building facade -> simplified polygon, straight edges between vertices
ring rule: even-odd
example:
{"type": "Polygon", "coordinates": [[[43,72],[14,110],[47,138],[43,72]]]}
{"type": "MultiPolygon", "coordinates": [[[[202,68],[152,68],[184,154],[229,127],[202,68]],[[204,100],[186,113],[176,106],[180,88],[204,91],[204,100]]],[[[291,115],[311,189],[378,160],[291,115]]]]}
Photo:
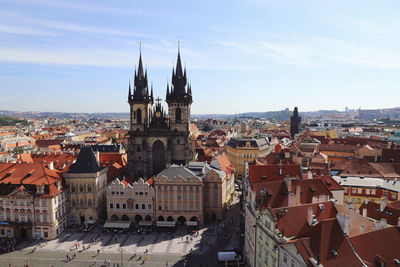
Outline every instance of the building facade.
{"type": "Polygon", "coordinates": [[[25,163],[0,164],[0,175],[1,179],[0,190],[0,237],[20,239],[35,238],[54,239],[64,230],[67,225],[67,214],[68,212],[66,202],[67,196],[62,184],[62,180],[60,175],[54,168],[53,162],[46,166],[42,164],[33,163],[29,164],[25,163]]]}
{"type": "Polygon", "coordinates": [[[141,177],[137,182],[130,183],[125,180],[116,179],[107,186],[107,219],[114,221],[119,220],[139,223],[141,221],[154,221],[154,189],[147,181],[146,183],[141,177]]]}
{"type": "Polygon", "coordinates": [[[101,167],[99,161],[99,152],[94,153],[91,147],[83,147],[80,152],[75,163],[71,165],[71,168],[64,175],[65,182],[68,188],[68,195],[69,209],[70,213],[69,218],[70,222],[74,224],[82,224],[88,221],[96,221],[100,218],[105,218],[106,205],[106,197],[107,175],[108,168],[101,167]]]}
{"type": "Polygon", "coordinates": [[[274,151],[274,145],[271,145],[268,139],[266,138],[252,139],[254,138],[231,138],[227,144],[226,149],[227,155],[230,161],[234,166],[237,179],[243,179],[245,172],[245,163],[253,162],[257,157],[264,157],[270,153],[274,151]]]}
{"type": "Polygon", "coordinates": [[[160,98],[154,99],[153,94],[153,88],[149,91],[147,72],[143,68],[142,58],[140,54],[138,70],[135,74],[133,93],[129,84],[128,102],[130,106],[130,122],[128,156],[128,163],[129,175],[133,178],[137,178],[142,177],[146,178],[159,173],[166,167],[172,164],[181,164],[185,165],[193,159],[193,143],[190,138],[190,111],[192,100],[191,86],[187,81],[186,69],[183,70],[179,51],[178,49],[178,55],[176,68],[172,73],[172,83],[171,88],[167,84],[166,100],[168,107],[168,120],[162,107],[160,98]],[[153,106],[154,101],[158,102],[153,106]]]}

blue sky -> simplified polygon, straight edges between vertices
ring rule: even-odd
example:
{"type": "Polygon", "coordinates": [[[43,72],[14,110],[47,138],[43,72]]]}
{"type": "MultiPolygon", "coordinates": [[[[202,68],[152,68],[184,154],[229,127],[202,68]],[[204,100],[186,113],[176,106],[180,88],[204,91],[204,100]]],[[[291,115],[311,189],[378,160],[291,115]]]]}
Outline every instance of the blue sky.
{"type": "Polygon", "coordinates": [[[296,106],[301,110],[359,108],[378,108],[399,106],[400,92],[400,5],[400,1],[283,0],[201,1],[147,1],[120,0],[106,1],[0,0],[0,110],[88,112],[128,112],[127,95],[128,82],[133,76],[134,68],[138,61],[140,41],[144,63],[148,65],[149,80],[154,83],[154,94],[165,98],[166,84],[171,78],[171,70],[177,54],[177,41],[180,40],[182,61],[186,62],[189,79],[192,84],[193,98],[192,113],[237,113],[251,111],[279,110],[296,106]]]}

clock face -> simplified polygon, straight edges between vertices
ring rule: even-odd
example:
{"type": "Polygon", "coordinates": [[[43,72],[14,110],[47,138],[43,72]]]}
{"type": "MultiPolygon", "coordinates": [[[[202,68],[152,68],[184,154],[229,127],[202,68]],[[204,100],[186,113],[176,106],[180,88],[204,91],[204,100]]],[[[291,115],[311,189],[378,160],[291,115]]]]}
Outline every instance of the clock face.
{"type": "Polygon", "coordinates": [[[156,113],[156,117],[159,118],[161,116],[161,112],[157,111],[156,113]]]}

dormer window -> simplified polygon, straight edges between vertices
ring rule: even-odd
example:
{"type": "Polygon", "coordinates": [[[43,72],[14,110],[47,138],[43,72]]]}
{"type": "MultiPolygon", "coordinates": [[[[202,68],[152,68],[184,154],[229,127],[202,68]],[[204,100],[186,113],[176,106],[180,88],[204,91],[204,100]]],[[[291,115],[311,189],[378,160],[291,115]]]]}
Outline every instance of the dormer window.
{"type": "Polygon", "coordinates": [[[44,194],[44,186],[43,185],[39,185],[37,188],[38,195],[39,194],[44,194]]]}

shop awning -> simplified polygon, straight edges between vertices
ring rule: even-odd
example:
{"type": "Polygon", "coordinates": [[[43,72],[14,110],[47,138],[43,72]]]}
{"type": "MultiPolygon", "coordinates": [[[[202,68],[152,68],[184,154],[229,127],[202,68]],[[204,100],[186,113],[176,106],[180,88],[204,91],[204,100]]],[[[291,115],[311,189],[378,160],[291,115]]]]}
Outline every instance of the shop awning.
{"type": "Polygon", "coordinates": [[[171,221],[157,221],[156,224],[157,227],[175,227],[176,223],[177,222],[171,221]]]}
{"type": "Polygon", "coordinates": [[[115,228],[128,229],[130,227],[131,223],[129,222],[121,222],[109,221],[104,224],[104,228],[115,228]]]}
{"type": "Polygon", "coordinates": [[[188,226],[197,226],[198,224],[198,222],[196,221],[187,221],[184,223],[188,226]]]}
{"type": "Polygon", "coordinates": [[[138,225],[141,226],[151,226],[152,225],[152,221],[139,221],[138,225]]]}

